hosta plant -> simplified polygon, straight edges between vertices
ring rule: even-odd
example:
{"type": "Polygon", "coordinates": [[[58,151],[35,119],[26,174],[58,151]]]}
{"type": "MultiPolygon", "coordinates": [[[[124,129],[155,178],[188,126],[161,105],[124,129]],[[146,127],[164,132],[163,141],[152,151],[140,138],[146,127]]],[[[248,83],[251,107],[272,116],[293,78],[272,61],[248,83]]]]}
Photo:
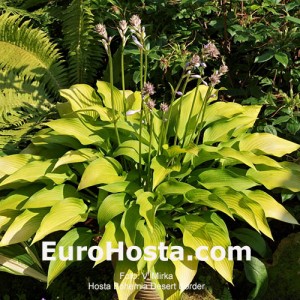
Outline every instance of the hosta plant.
{"type": "MultiPolygon", "coordinates": [[[[163,102],[157,110],[155,101],[150,98],[154,93],[154,87],[146,81],[147,75],[145,60],[148,51],[140,23],[132,19],[132,29],[136,35],[133,41],[141,49],[140,91],[119,90],[113,86],[113,68],[110,64],[111,82],[98,81],[96,90],[86,84],[78,84],[62,90],[61,95],[68,101],[58,106],[61,118],[46,123],[44,128],[32,140],[32,144],[21,153],[0,158],[0,187],[1,191],[0,214],[0,261],[3,270],[33,276],[50,284],[72,261],[55,260],[50,262],[46,280],[35,247],[42,241],[60,240],[53,256],[59,258],[58,246],[64,246],[64,256],[68,254],[68,246],[85,246],[98,245],[104,250],[109,241],[114,249],[122,241],[126,247],[137,246],[143,249],[148,246],[158,247],[162,242],[166,247],[165,256],[171,256],[171,246],[181,246],[185,252],[181,261],[161,260],[147,261],[143,255],[138,261],[120,260],[115,261],[115,285],[120,299],[134,299],[147,272],[157,288],[157,292],[162,299],[178,299],[194,278],[199,263],[193,252],[200,246],[228,248],[231,244],[229,233],[225,220],[231,219],[243,221],[258,232],[272,239],[267,217],[297,225],[295,218],[266,191],[280,187],[295,192],[299,192],[300,168],[297,164],[281,160],[284,155],[297,150],[299,145],[267,133],[251,133],[251,129],[257,118],[261,106],[246,106],[218,101],[216,85],[227,67],[223,65],[209,77],[209,85],[205,81],[203,59],[207,56],[218,57],[219,53],[212,43],[206,44],[200,57],[195,54],[183,69],[183,74],[176,88],[171,88],[169,105],[163,102]],[[197,86],[189,92],[185,92],[188,83],[196,78],[197,86]],[[151,277],[159,273],[174,274],[171,278],[151,277]],[[164,284],[171,284],[172,288],[164,289],[159,287],[164,284]]],[[[227,258],[220,261],[214,260],[208,256],[206,263],[229,282],[233,283],[233,262],[227,258]]],[[[111,64],[110,39],[105,33],[104,27],[98,26],[97,30],[101,33],[111,64]]],[[[96,265],[105,260],[105,255],[96,261],[96,265]]],[[[201,254],[206,255],[209,251],[204,250],[201,254]]]]}

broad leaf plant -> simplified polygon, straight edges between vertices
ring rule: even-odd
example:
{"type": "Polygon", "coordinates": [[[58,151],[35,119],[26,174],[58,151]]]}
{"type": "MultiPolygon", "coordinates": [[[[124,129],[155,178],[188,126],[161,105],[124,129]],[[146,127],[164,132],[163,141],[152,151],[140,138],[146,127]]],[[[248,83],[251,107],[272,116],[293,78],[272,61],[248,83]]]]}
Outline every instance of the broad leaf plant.
{"type": "MultiPolygon", "coordinates": [[[[204,59],[215,59],[220,55],[212,43],[205,45],[200,56],[194,55],[183,68],[183,74],[177,86],[171,88],[169,104],[161,103],[159,110],[151,97],[154,93],[154,88],[147,80],[147,57],[149,50],[145,31],[136,15],[130,21],[134,44],[140,49],[140,89],[136,91],[125,90],[124,76],[121,91],[113,86],[113,63],[110,47],[111,38],[107,34],[103,25],[96,26],[108,55],[110,68],[110,82],[98,81],[96,89],[86,84],[76,84],[59,92],[66,101],[58,105],[60,118],[46,123],[44,128],[34,136],[30,145],[22,153],[0,157],[0,262],[2,271],[32,276],[49,284],[72,262],[58,260],[50,262],[47,276],[44,272],[35,246],[41,242],[55,239],[57,232],[64,232],[53,255],[58,258],[58,247],[98,245],[104,249],[108,241],[115,248],[123,241],[126,247],[138,246],[142,249],[147,246],[157,246],[162,243],[169,247],[180,246],[185,250],[185,259],[181,261],[147,261],[142,257],[137,263],[126,260],[115,262],[115,281],[119,299],[134,299],[138,289],[120,289],[121,284],[143,283],[143,273],[164,272],[174,274],[172,281],[153,277],[152,282],[159,284],[174,283],[175,289],[156,289],[162,299],[179,299],[181,294],[192,281],[196,273],[199,261],[194,257],[192,261],[186,259],[200,246],[221,246],[225,248],[232,245],[225,219],[242,220],[256,231],[272,239],[267,219],[271,218],[297,225],[296,219],[269,194],[268,190],[280,188],[299,193],[300,165],[283,160],[284,156],[299,149],[299,145],[268,133],[255,133],[251,131],[261,109],[258,105],[247,106],[219,101],[216,85],[227,68],[224,64],[207,79],[204,59]],[[187,84],[197,79],[196,88],[186,92],[187,84]],[[120,279],[120,272],[136,275],[120,279]]],[[[216,261],[210,258],[205,262],[229,282],[233,283],[233,262],[227,259],[216,261]]],[[[119,29],[125,47],[127,40],[127,24],[124,20],[119,29]]],[[[104,258],[94,262],[100,265],[104,258]]]]}

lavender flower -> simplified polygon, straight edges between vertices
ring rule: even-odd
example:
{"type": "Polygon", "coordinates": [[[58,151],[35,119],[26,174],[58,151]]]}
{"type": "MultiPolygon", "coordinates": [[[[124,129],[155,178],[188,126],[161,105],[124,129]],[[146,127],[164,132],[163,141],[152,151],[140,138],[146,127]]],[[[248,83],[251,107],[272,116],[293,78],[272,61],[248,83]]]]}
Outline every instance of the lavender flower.
{"type": "Polygon", "coordinates": [[[189,67],[190,66],[194,68],[198,68],[200,65],[201,61],[199,55],[195,54],[194,54],[191,59],[189,63],[189,67]]]}
{"type": "Polygon", "coordinates": [[[212,58],[218,58],[218,57],[220,54],[219,50],[217,48],[214,43],[209,42],[209,43],[204,46],[203,50],[203,54],[212,58]]]}
{"type": "Polygon", "coordinates": [[[140,32],[141,30],[141,20],[139,16],[137,15],[133,15],[130,19],[130,23],[133,28],[137,31],[140,32]]]}
{"type": "Polygon", "coordinates": [[[162,112],[166,113],[169,109],[169,105],[167,103],[163,102],[160,104],[160,108],[162,112]]]}
{"type": "Polygon", "coordinates": [[[154,85],[152,83],[148,82],[146,84],[145,82],[142,93],[144,95],[153,95],[155,92],[154,85]]]}
{"type": "Polygon", "coordinates": [[[224,64],[219,68],[220,75],[221,74],[223,75],[228,72],[228,66],[224,64]]]}
{"type": "Polygon", "coordinates": [[[126,21],[127,20],[121,20],[119,23],[119,27],[125,34],[127,30],[128,29],[128,25],[126,21]]]}
{"type": "Polygon", "coordinates": [[[97,24],[95,27],[95,31],[107,41],[108,41],[108,36],[106,28],[107,27],[103,24],[97,24]]]}
{"type": "Polygon", "coordinates": [[[212,86],[214,86],[219,83],[220,83],[220,80],[221,74],[218,73],[218,71],[215,71],[209,78],[210,81],[212,86]]]}
{"type": "Polygon", "coordinates": [[[146,105],[149,109],[151,111],[154,109],[156,104],[155,100],[154,100],[150,98],[147,102],[146,105]]]}

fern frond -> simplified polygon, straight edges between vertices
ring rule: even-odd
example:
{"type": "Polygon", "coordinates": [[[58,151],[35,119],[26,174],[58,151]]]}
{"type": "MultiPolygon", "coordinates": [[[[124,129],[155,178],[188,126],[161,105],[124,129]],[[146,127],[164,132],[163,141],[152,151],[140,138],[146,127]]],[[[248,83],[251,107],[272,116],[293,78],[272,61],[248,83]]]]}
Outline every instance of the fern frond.
{"type": "Polygon", "coordinates": [[[20,126],[16,127],[12,126],[9,128],[5,128],[0,130],[0,156],[7,155],[15,153],[18,153],[27,146],[30,141],[32,137],[36,132],[42,128],[42,122],[44,119],[37,117],[29,120],[25,123],[20,126]]]}
{"type": "Polygon", "coordinates": [[[4,67],[16,70],[30,79],[38,80],[48,87],[52,93],[57,93],[59,89],[68,85],[64,67],[63,66],[61,56],[53,43],[52,44],[47,35],[43,31],[34,28],[30,25],[30,21],[23,22],[22,17],[6,13],[0,16],[0,68],[4,67]]]}
{"type": "Polygon", "coordinates": [[[15,15],[20,15],[24,17],[27,17],[34,20],[39,21],[39,20],[35,14],[27,11],[24,9],[12,6],[10,6],[4,2],[5,3],[0,3],[0,10],[2,10],[7,13],[15,15]]]}
{"type": "Polygon", "coordinates": [[[4,69],[0,71],[0,128],[4,128],[12,126],[19,126],[27,122],[27,120],[38,116],[47,114],[51,106],[52,106],[43,86],[36,81],[33,81],[23,76],[17,74],[11,70],[8,71],[4,69]]]}
{"type": "Polygon", "coordinates": [[[65,12],[63,19],[63,28],[65,47],[69,50],[68,61],[69,67],[70,81],[72,84],[81,83],[93,83],[96,78],[96,73],[105,54],[100,45],[99,40],[94,31],[94,17],[90,8],[90,1],[86,0],[73,0],[65,12]]]}

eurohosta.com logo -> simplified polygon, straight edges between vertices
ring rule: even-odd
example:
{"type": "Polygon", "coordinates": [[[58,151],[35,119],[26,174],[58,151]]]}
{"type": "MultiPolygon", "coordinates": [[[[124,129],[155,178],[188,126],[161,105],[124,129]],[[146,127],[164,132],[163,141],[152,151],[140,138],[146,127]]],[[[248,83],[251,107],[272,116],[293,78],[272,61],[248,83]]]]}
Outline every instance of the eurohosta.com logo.
{"type": "Polygon", "coordinates": [[[90,260],[95,261],[101,260],[104,258],[109,261],[111,261],[113,255],[117,255],[117,259],[121,261],[126,257],[129,261],[138,261],[143,257],[145,261],[153,261],[159,259],[162,261],[182,261],[187,259],[189,261],[196,259],[200,261],[206,261],[210,258],[215,261],[221,261],[226,258],[231,261],[235,260],[240,261],[244,260],[249,261],[251,260],[251,248],[248,246],[230,246],[226,248],[219,246],[215,246],[209,249],[209,247],[204,245],[199,247],[195,250],[194,255],[185,255],[183,246],[170,246],[166,245],[162,242],[157,246],[149,246],[142,248],[137,246],[125,247],[124,242],[118,242],[118,248],[113,248],[111,242],[107,242],[105,248],[97,246],[88,247],[86,246],[79,246],[75,247],[71,246],[66,247],[60,246],[58,247],[58,251],[56,252],[56,242],[48,241],[42,242],[42,261],[50,261],[58,259],[62,261],[80,261],[87,255],[90,260]],[[51,255],[55,253],[57,255],[51,255]]]}

